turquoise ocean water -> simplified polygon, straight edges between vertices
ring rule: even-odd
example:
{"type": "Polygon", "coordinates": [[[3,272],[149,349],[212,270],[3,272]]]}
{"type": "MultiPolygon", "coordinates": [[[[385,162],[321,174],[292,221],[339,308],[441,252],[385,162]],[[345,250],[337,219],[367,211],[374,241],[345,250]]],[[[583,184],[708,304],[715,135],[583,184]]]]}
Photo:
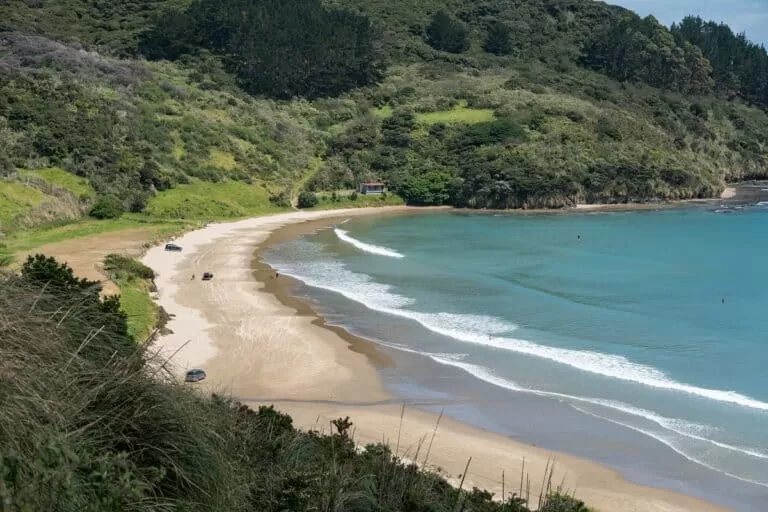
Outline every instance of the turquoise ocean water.
{"type": "Polygon", "coordinates": [[[392,390],[459,401],[474,397],[477,405],[457,407],[448,413],[522,439],[611,463],[635,480],[697,494],[743,510],[764,510],[768,487],[768,209],[758,206],[723,214],[704,208],[635,212],[535,216],[452,213],[355,219],[270,249],[265,259],[283,273],[296,277],[306,285],[296,292],[321,302],[328,319],[378,341],[400,357],[423,362],[418,372],[389,375],[392,390]],[[483,397],[496,400],[497,406],[480,406],[483,397]],[[561,442],[575,432],[573,441],[561,442]]]}

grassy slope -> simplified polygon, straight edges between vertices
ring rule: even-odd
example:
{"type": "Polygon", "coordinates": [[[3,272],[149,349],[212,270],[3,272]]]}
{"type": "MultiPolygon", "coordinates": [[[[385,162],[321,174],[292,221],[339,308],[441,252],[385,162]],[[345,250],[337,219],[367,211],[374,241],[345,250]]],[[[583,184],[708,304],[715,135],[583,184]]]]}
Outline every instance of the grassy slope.
{"type": "Polygon", "coordinates": [[[74,175],[61,168],[46,168],[48,169],[26,170],[19,170],[22,180],[27,177],[39,178],[51,185],[69,191],[75,196],[88,199],[95,196],[95,191],[86,178],[74,175]]]}
{"type": "Polygon", "coordinates": [[[468,125],[493,121],[495,118],[494,110],[485,108],[475,108],[467,107],[468,103],[466,99],[462,99],[454,108],[447,110],[440,110],[432,112],[421,113],[417,115],[417,121],[424,124],[429,125],[438,123],[453,124],[464,124],[468,125]]]}
{"type": "Polygon", "coordinates": [[[4,224],[9,222],[19,215],[31,210],[35,207],[40,205],[46,198],[45,194],[32,187],[16,182],[0,181],[0,229],[4,224]]]}
{"type": "Polygon", "coordinates": [[[129,336],[135,341],[142,342],[148,340],[152,331],[159,321],[158,307],[150,298],[149,293],[153,287],[154,271],[140,262],[124,254],[113,253],[108,255],[104,258],[103,267],[105,272],[120,287],[120,302],[121,310],[127,315],[127,328],[129,336]]]}
{"type": "MultiPolygon", "coordinates": [[[[117,194],[129,208],[137,195],[149,200],[154,192],[141,182],[149,171],[159,191],[196,179],[225,185],[208,189],[222,196],[235,190],[230,182],[253,183],[273,191],[291,191],[294,184],[313,168],[318,148],[317,118],[322,112],[306,102],[281,103],[251,98],[236,88],[231,77],[224,74],[216,60],[192,69],[178,64],[119,59],[82,51],[44,38],[30,38],[11,33],[0,47],[0,61],[9,71],[0,84],[0,116],[8,116],[13,142],[6,155],[21,169],[56,167],[88,178],[98,194],[117,194]],[[76,107],[71,97],[78,97],[76,107]],[[85,116],[73,115],[73,110],[85,116]]],[[[212,205],[202,207],[201,215],[208,210],[218,211],[217,216],[237,215],[270,208],[267,194],[236,193],[230,200],[231,206],[212,205]]],[[[82,182],[73,177],[67,181],[58,170],[22,171],[22,176],[36,176],[74,191],[82,182]]],[[[0,15],[16,8],[26,12],[21,2],[0,8],[0,15]]]]}
{"type": "Polygon", "coordinates": [[[0,230],[7,233],[63,224],[79,219],[87,210],[87,204],[95,198],[95,192],[86,179],[77,176],[58,168],[31,170],[22,169],[12,174],[0,183],[0,230]]]}
{"type": "Polygon", "coordinates": [[[245,183],[233,181],[217,184],[196,180],[187,185],[180,185],[172,189],[161,192],[151,199],[145,212],[151,217],[165,219],[202,219],[213,220],[242,217],[282,211],[269,203],[269,190],[263,185],[250,185],[245,183]]]}

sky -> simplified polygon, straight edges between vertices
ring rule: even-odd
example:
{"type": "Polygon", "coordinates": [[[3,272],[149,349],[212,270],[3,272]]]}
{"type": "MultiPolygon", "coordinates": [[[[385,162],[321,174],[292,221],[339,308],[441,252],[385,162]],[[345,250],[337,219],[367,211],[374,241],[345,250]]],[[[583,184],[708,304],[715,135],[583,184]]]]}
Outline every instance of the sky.
{"type": "Polygon", "coordinates": [[[652,14],[662,23],[668,26],[683,19],[687,15],[697,15],[706,20],[711,20],[728,24],[735,33],[744,32],[749,40],[768,47],[768,0],[606,0],[606,3],[620,5],[634,11],[642,16],[652,14]]]}

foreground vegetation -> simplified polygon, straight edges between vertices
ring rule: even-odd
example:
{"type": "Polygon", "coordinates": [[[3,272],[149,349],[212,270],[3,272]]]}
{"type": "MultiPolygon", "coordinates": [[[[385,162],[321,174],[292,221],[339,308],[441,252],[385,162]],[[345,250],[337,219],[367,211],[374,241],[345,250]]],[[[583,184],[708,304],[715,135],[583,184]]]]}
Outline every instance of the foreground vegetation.
{"type": "MultiPolygon", "coordinates": [[[[220,396],[205,398],[167,375],[148,345],[137,345],[129,334],[126,316],[116,298],[99,299],[99,284],[75,278],[71,270],[42,255],[26,261],[19,275],[0,275],[0,401],[0,497],[4,511],[46,510],[100,512],[105,510],[166,511],[195,510],[224,511],[391,511],[416,512],[460,510],[482,512],[524,512],[530,509],[520,497],[509,495],[503,504],[481,490],[457,490],[440,477],[399,459],[386,445],[370,445],[358,451],[351,435],[353,426],[347,417],[333,422],[333,434],[295,430],[290,417],[267,406],[254,410],[220,396]]],[[[587,508],[577,500],[550,488],[549,494],[531,499],[541,512],[584,512],[587,508]]],[[[119,257],[110,257],[107,264],[118,275],[150,276],[151,270],[119,257]]]]}

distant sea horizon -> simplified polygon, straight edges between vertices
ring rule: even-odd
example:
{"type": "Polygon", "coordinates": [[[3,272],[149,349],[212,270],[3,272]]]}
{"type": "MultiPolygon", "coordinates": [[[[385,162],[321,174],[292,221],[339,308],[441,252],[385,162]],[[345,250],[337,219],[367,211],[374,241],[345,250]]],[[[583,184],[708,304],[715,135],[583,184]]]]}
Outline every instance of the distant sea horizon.
{"type": "Polygon", "coordinates": [[[311,301],[328,322],[380,343],[396,360],[395,368],[381,371],[390,390],[403,398],[420,399],[429,408],[523,441],[608,463],[634,481],[695,495],[743,511],[762,510],[768,491],[768,342],[768,273],[763,270],[768,247],[768,205],[762,203],[741,208],[697,207],[655,211],[526,216],[454,212],[355,219],[270,248],[263,256],[271,266],[303,283],[294,293],[311,301]]]}

